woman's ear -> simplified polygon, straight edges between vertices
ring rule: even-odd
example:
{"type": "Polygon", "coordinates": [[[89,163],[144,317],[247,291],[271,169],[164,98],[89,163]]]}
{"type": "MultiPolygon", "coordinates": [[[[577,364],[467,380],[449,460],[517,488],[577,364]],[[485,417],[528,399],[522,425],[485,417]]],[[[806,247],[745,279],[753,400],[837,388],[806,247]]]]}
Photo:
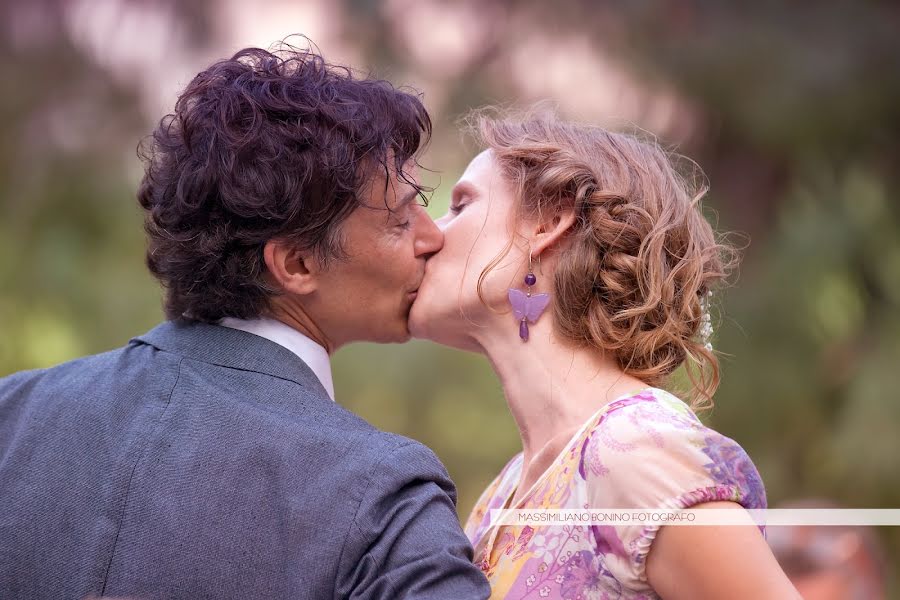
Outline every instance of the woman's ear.
{"type": "Polygon", "coordinates": [[[294,245],[280,239],[271,239],[264,245],[264,259],[271,277],[279,288],[296,295],[306,295],[316,291],[318,284],[318,275],[321,271],[321,267],[311,254],[300,250],[294,245]]]}
{"type": "Polygon", "coordinates": [[[536,258],[549,249],[559,247],[563,240],[574,226],[577,220],[573,203],[562,203],[552,210],[544,210],[533,222],[529,237],[532,256],[536,258]]]}

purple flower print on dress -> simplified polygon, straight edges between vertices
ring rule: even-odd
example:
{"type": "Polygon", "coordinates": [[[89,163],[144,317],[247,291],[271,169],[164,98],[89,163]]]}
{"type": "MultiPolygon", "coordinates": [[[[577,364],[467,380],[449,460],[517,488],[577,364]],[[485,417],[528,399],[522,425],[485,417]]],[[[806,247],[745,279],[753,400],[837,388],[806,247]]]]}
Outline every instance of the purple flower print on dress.
{"type": "Polygon", "coordinates": [[[586,480],[586,474],[589,466],[590,472],[599,477],[603,477],[609,473],[609,470],[601,461],[597,454],[595,446],[590,446],[589,443],[593,435],[592,433],[585,440],[581,446],[578,471],[582,478],[586,480]]]}
{"type": "Polygon", "coordinates": [[[588,445],[593,435],[593,433],[587,437],[582,444],[579,461],[578,471],[582,479],[586,480],[585,461],[585,456],[588,445]]]}
{"type": "Polygon", "coordinates": [[[749,457],[740,445],[725,436],[717,434],[704,437],[705,446],[702,451],[710,458],[710,462],[704,465],[713,480],[720,484],[737,486],[741,493],[741,504],[747,509],[766,508],[767,504],[764,486],[759,473],[749,457]]]}
{"type": "MultiPolygon", "coordinates": [[[[590,433],[584,441],[581,447],[578,470],[579,473],[583,479],[587,479],[585,466],[587,450],[592,439],[599,429],[604,420],[614,411],[618,409],[642,402],[657,400],[650,391],[644,391],[629,397],[620,399],[610,403],[600,416],[597,422],[593,427],[590,433]]],[[[604,475],[607,469],[597,459],[590,464],[595,475],[604,475]]]]}
{"type": "Polygon", "coordinates": [[[628,554],[615,528],[607,525],[590,526],[590,532],[593,539],[596,553],[601,555],[606,554],[612,554],[621,557],[627,557],[628,554]]]}
{"type": "Polygon", "coordinates": [[[525,526],[520,533],[516,543],[516,549],[512,559],[516,559],[518,558],[528,551],[529,545],[535,532],[534,528],[529,526],[525,526]]]}
{"type": "Polygon", "coordinates": [[[582,550],[572,555],[566,562],[566,566],[560,586],[560,596],[565,599],[580,600],[601,600],[607,598],[619,598],[622,591],[621,585],[605,567],[602,556],[592,554],[589,550],[582,550]]]}

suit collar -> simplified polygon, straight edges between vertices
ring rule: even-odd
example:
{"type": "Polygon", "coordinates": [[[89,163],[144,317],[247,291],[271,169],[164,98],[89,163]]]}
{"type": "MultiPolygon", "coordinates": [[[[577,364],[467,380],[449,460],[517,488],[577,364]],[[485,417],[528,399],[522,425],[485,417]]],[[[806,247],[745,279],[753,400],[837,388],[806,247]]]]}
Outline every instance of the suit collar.
{"type": "Polygon", "coordinates": [[[300,358],[315,374],[331,398],[335,399],[330,358],[325,348],[298,330],[276,319],[265,317],[259,317],[252,319],[240,319],[227,317],[220,320],[218,324],[247,332],[270,340],[289,350],[300,358]]]}
{"type": "Polygon", "coordinates": [[[252,371],[295,382],[304,387],[321,393],[323,397],[330,400],[329,395],[309,366],[295,354],[279,344],[254,334],[220,325],[189,321],[165,321],[144,334],[131,339],[129,343],[145,343],[164,351],[171,352],[194,360],[237,369],[252,371]]]}

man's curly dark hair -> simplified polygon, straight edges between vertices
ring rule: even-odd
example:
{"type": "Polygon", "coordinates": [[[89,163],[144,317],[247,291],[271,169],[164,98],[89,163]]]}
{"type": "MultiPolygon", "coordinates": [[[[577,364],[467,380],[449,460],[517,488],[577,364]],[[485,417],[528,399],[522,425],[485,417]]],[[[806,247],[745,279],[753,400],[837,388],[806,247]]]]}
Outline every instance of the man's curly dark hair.
{"type": "Polygon", "coordinates": [[[360,203],[361,192],[378,172],[416,185],[405,170],[431,136],[431,121],[419,97],[382,80],[358,78],[347,68],[329,65],[314,51],[285,45],[273,52],[249,47],[197,74],[180,96],[173,113],[165,116],[138,149],[146,169],[137,197],[145,213],[145,229],[149,238],[146,264],[165,289],[164,311],[169,319],[214,322],[223,317],[252,318],[261,315],[275,291],[265,280],[264,244],[271,239],[283,239],[311,252],[323,263],[343,257],[339,225],[360,203]]]}

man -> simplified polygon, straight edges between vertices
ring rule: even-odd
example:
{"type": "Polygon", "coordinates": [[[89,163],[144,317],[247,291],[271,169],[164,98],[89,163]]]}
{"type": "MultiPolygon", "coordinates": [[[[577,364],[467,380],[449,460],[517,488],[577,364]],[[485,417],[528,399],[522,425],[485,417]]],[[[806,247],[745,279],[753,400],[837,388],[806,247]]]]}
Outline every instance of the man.
{"type": "Polygon", "coordinates": [[[407,314],[424,271],[424,260],[442,246],[442,235],[417,201],[422,190],[414,178],[415,156],[432,131],[421,101],[383,81],[356,79],[347,69],[329,66],[315,53],[288,48],[276,54],[250,48],[197,74],[145,148],[146,173],[138,194],[149,239],[147,265],[164,286],[167,321],[122,348],[48,369],[18,373],[0,380],[0,590],[0,598],[82,598],[97,595],[155,598],[484,598],[490,594],[456,518],[454,486],[433,452],[413,441],[377,430],[335,404],[328,354],[351,341],[404,342],[408,337],[407,314]]]}

